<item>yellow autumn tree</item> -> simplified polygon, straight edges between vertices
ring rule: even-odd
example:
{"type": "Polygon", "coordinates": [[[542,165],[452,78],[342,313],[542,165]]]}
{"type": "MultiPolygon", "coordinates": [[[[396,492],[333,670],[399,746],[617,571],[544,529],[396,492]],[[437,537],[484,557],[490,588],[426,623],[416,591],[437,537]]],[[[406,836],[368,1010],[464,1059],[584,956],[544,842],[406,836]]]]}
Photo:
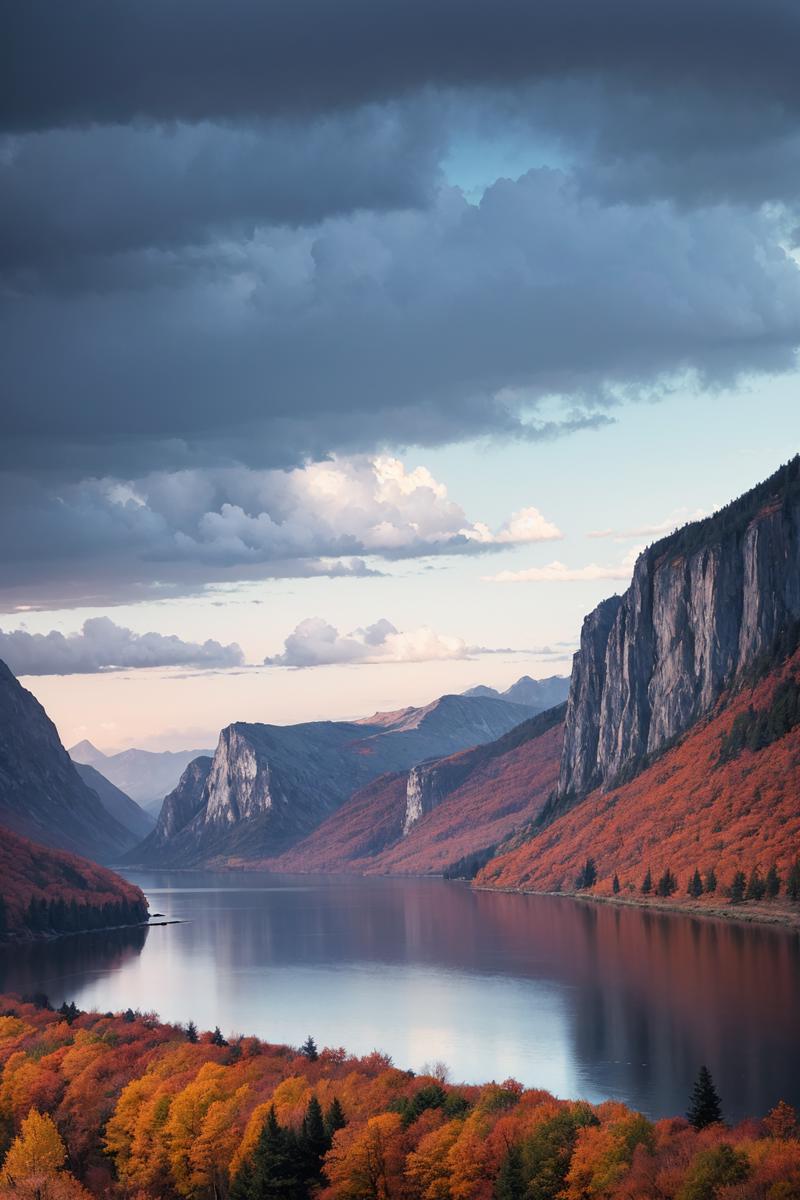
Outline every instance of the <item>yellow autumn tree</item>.
{"type": "Polygon", "coordinates": [[[88,1200],[88,1194],[70,1174],[62,1170],[66,1157],[65,1145],[51,1117],[32,1108],[22,1123],[21,1130],[9,1149],[0,1174],[0,1198],[18,1200],[88,1200]]]}

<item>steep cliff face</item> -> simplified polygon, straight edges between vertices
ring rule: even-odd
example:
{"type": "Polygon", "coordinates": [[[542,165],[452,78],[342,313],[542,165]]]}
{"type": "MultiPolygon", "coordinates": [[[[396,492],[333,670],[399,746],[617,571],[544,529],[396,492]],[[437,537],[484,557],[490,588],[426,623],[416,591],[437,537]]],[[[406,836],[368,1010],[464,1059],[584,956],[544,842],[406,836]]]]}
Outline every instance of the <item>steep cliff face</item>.
{"type": "Polygon", "coordinates": [[[165,797],[156,826],[143,845],[137,852],[165,845],[193,820],[204,807],[206,798],[205,789],[213,760],[206,756],[200,756],[189,764],[184,771],[177,786],[165,797]]]}
{"type": "Polygon", "coordinates": [[[575,657],[567,713],[565,741],[557,791],[560,798],[580,797],[596,786],[609,786],[649,756],[659,752],[711,710],[721,694],[800,617],[800,459],[795,459],[765,482],[705,521],[694,523],[652,546],[639,557],[628,592],[603,602],[584,622],[580,648],[575,657]]]}

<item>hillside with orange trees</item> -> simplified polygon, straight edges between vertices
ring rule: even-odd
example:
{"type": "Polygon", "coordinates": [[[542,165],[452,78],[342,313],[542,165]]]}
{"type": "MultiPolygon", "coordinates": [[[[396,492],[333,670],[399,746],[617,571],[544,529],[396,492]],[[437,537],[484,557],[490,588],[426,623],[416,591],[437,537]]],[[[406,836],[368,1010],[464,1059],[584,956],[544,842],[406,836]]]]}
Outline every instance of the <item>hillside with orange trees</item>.
{"type": "Polygon", "coordinates": [[[299,1049],[259,1041],[161,1023],[152,1013],[83,1013],[67,1003],[59,1011],[0,996],[0,1198],[183,1200],[393,1200],[589,1200],[703,1200],[789,1200],[800,1193],[800,1128],[795,1110],[777,1099],[770,1112],[731,1129],[722,1122],[712,1081],[699,1078],[689,1109],[693,1121],[677,1117],[652,1122],[615,1100],[593,1106],[579,1100],[562,1100],[511,1081],[465,1086],[448,1083],[443,1073],[414,1075],[377,1052],[358,1059],[339,1049],[318,1049],[311,1038],[299,1049]]]}
{"type": "Polygon", "coordinates": [[[141,922],[147,919],[147,903],[141,890],[109,870],[73,854],[46,848],[0,827],[0,936],[22,936],[73,932],[141,922]]]}
{"type": "Polygon", "coordinates": [[[385,776],[361,791],[295,848],[267,865],[277,870],[389,874],[475,874],[469,865],[537,816],[556,783],[563,736],[562,709],[536,716],[492,743],[461,752],[420,768],[437,772],[437,803],[403,834],[409,773],[385,776]]]}
{"type": "Polygon", "coordinates": [[[607,791],[597,790],[542,829],[512,842],[477,875],[476,884],[486,887],[569,892],[583,888],[595,895],[643,900],[651,898],[708,906],[740,900],[785,901],[790,890],[800,899],[800,804],[800,652],[755,684],[740,688],[677,744],[630,782],[607,791]]]}

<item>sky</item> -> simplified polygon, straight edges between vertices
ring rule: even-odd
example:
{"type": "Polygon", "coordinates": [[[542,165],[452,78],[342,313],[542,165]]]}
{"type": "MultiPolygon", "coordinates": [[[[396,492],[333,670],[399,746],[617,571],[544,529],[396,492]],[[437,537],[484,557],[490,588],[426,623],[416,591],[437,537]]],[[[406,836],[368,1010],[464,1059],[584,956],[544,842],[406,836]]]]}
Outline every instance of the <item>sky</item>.
{"type": "Polygon", "coordinates": [[[503,689],[520,675],[568,674],[583,617],[602,597],[626,587],[638,552],[665,531],[712,511],[766,476],[800,448],[797,348],[800,341],[800,86],[794,56],[800,13],[792,2],[578,0],[402,0],[301,0],[290,6],[203,0],[78,0],[70,6],[32,0],[11,7],[0,55],[0,355],[3,373],[0,455],[0,655],[44,703],[67,744],[88,737],[103,749],[209,747],[230,720],[292,721],[365,715],[487,682],[503,689]]]}

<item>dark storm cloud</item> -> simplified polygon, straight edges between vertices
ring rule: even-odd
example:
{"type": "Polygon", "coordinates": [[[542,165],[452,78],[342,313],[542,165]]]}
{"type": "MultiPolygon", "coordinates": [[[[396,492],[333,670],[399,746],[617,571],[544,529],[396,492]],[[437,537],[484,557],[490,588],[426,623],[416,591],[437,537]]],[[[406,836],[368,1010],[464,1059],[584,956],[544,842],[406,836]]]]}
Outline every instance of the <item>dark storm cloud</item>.
{"type": "Polygon", "coordinates": [[[574,0],[472,0],[312,0],[277,4],[254,0],[135,0],[70,0],[18,0],[5,5],[0,73],[3,121],[6,129],[23,130],[99,122],[125,122],[140,116],[155,120],[192,120],[316,112],[394,96],[425,86],[505,85],[518,80],[581,74],[599,75],[619,86],[656,88],[676,83],[736,95],[748,93],[796,108],[800,95],[797,53],[800,13],[795,0],[648,0],[604,0],[603,4],[574,0]]]}
{"type": "Polygon", "coordinates": [[[694,371],[705,384],[731,383],[742,373],[788,369],[800,334],[800,270],[779,246],[781,228],[770,215],[722,206],[680,212],[667,203],[610,205],[587,194],[565,173],[538,169],[515,182],[499,181],[474,208],[455,189],[442,189],[430,210],[356,214],[297,231],[266,229],[245,243],[217,243],[179,255],[164,250],[108,258],[82,280],[5,296],[3,370],[10,380],[2,448],[5,465],[65,464],[110,474],[212,459],[278,467],[335,450],[369,450],[377,444],[433,444],[488,433],[534,437],[559,431],[537,422],[537,406],[544,396],[569,397],[565,431],[590,423],[621,395],[634,396],[681,372],[694,371]]]}
{"type": "Polygon", "coordinates": [[[444,132],[430,103],[407,104],[400,110],[373,107],[306,123],[301,129],[287,120],[237,128],[210,124],[160,126],[98,126],[77,130],[59,130],[6,139],[0,159],[0,271],[24,287],[44,274],[49,279],[96,277],[107,257],[148,248],[163,251],[218,238],[247,239],[257,227],[273,224],[310,224],[330,215],[361,208],[378,209],[416,207],[429,201],[445,144],[444,132]]]}

